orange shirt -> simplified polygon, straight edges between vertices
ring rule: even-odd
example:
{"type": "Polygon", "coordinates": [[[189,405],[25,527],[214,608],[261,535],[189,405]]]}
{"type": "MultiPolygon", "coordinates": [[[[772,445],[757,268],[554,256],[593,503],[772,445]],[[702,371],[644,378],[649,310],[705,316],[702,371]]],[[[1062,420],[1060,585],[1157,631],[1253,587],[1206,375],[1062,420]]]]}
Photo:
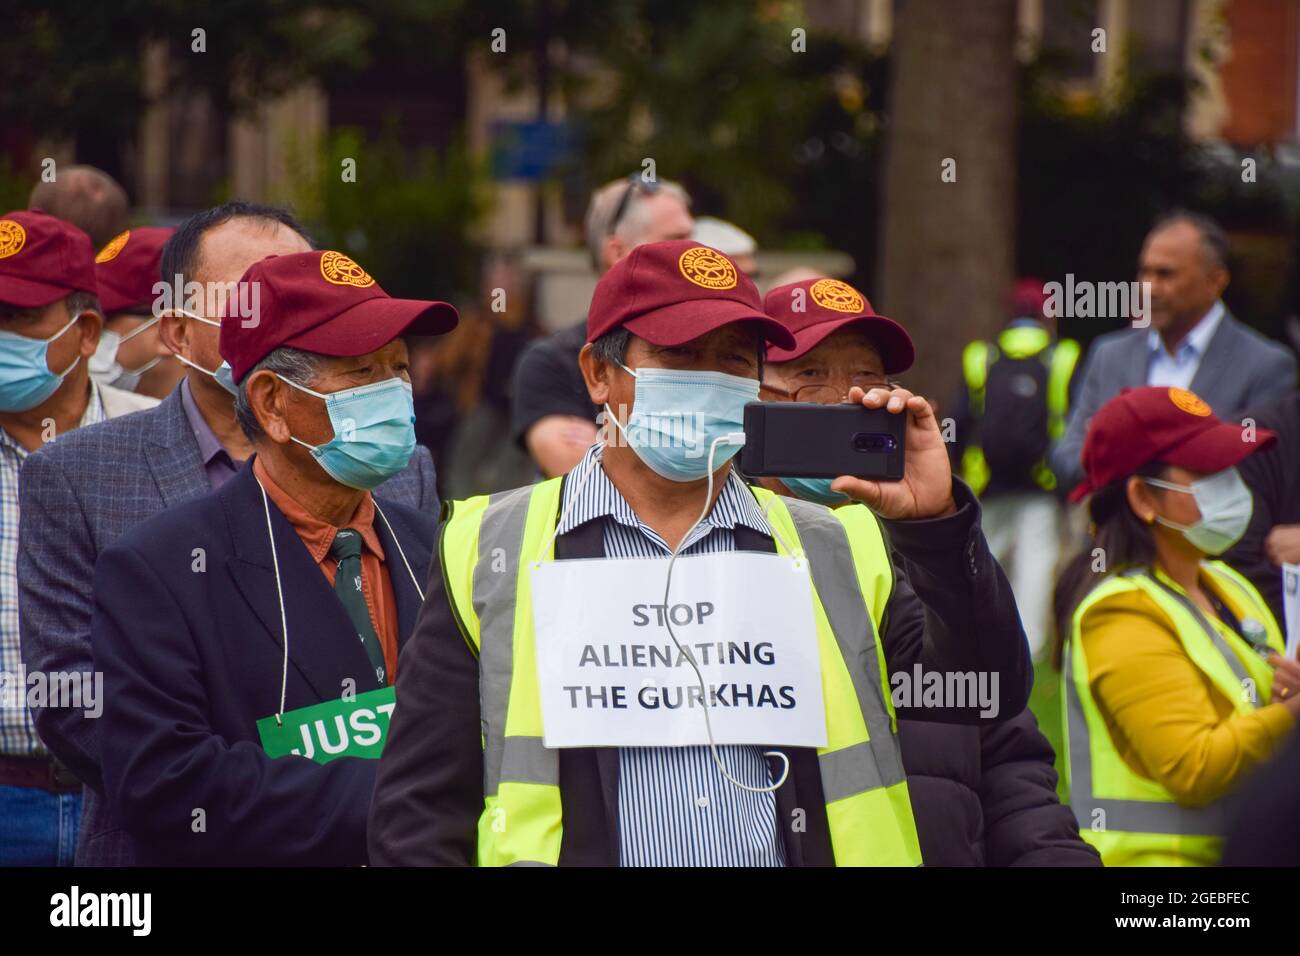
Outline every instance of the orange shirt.
{"type": "MultiPolygon", "coordinates": [[[[367,492],[350,520],[343,525],[359,532],[363,542],[361,561],[364,600],[382,647],[389,685],[394,684],[398,654],[398,618],[395,597],[382,546],[373,525],[375,506],[371,495],[367,492]]],[[[314,516],[294,500],[269,477],[260,459],[255,458],[253,467],[256,478],[260,481],[270,499],[292,525],[315,562],[333,588],[338,562],[328,554],[338,528],[314,516]]]]}

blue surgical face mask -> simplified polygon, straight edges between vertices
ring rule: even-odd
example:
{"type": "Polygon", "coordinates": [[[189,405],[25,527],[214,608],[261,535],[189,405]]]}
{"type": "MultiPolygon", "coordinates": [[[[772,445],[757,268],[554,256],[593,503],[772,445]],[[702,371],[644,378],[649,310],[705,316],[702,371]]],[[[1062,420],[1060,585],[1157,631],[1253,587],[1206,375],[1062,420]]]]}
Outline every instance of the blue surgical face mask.
{"type": "Polygon", "coordinates": [[[361,490],[371,490],[408,466],[416,444],[414,427],[415,417],[412,388],[409,382],[395,378],[365,386],[328,393],[320,393],[280,376],[279,378],[294,388],[324,400],[335,434],[328,443],[314,446],[291,435],[291,440],[306,447],[323,470],[341,484],[361,490]]]}
{"type": "MultiPolygon", "coordinates": [[[[234,383],[232,370],[228,362],[223,360],[219,367],[215,370],[209,370],[188,359],[176,352],[175,357],[183,364],[214,378],[223,388],[233,396],[238,395],[238,386],[234,383]]],[[[220,328],[221,322],[204,318],[182,309],[177,308],[175,311],[203,324],[220,328]]]]}
{"type": "Polygon", "coordinates": [[[622,366],[636,381],[633,406],[626,425],[622,425],[606,403],[605,412],[640,459],[656,473],[669,480],[687,482],[704,478],[710,472],[710,457],[714,469],[733,458],[741,445],[725,441],[726,436],[743,432],[743,410],[747,403],[758,399],[759,381],[719,372],[644,368],[635,371],[622,366]]]}
{"type": "Polygon", "coordinates": [[[804,500],[829,506],[845,503],[851,500],[849,496],[841,492],[832,491],[831,486],[834,479],[824,477],[816,478],[782,477],[778,479],[797,497],[804,500]]]}
{"type": "Polygon", "coordinates": [[[1153,486],[1193,495],[1201,516],[1200,520],[1190,525],[1182,525],[1156,515],[1157,522],[1181,532],[1190,543],[1203,553],[1213,556],[1223,554],[1241,538],[1249,526],[1253,511],[1253,499],[1249,488],[1244,482],[1235,466],[1194,481],[1189,487],[1153,478],[1143,478],[1144,482],[1153,486]]]}
{"type": "Polygon", "coordinates": [[[0,412],[22,412],[38,406],[52,395],[81,360],[80,354],[65,371],[57,373],[50,371],[47,360],[48,346],[69,330],[78,321],[79,315],[74,317],[58,332],[46,339],[36,339],[6,331],[0,331],[0,412]]]}

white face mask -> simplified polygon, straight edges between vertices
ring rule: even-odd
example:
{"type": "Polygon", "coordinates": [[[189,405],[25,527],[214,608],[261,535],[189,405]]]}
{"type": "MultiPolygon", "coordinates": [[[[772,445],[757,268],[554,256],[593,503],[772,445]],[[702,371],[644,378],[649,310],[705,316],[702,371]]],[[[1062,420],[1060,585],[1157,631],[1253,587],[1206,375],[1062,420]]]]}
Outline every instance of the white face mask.
{"type": "MultiPolygon", "coordinates": [[[[213,378],[229,393],[233,396],[238,394],[238,387],[233,380],[233,372],[229,363],[224,360],[216,370],[207,369],[178,353],[174,356],[183,364],[199,371],[213,378]]],[[[177,308],[174,311],[203,324],[220,328],[221,322],[201,317],[185,310],[177,308]]]]}
{"type": "Polygon", "coordinates": [[[1234,545],[1246,531],[1253,513],[1253,498],[1237,469],[1232,467],[1195,481],[1189,486],[1172,483],[1153,478],[1142,478],[1144,482],[1155,487],[1193,495],[1201,516],[1200,520],[1190,525],[1178,524],[1157,515],[1155,521],[1181,532],[1190,543],[1204,553],[1213,556],[1221,555],[1234,545]]]}
{"type": "Polygon", "coordinates": [[[128,391],[134,391],[143,375],[151,369],[161,360],[162,356],[156,356],[141,366],[133,370],[124,369],[116,359],[121,345],[150,328],[160,320],[155,316],[124,336],[106,329],[102,331],[96,351],[89,361],[88,366],[90,374],[95,381],[128,391]]]}

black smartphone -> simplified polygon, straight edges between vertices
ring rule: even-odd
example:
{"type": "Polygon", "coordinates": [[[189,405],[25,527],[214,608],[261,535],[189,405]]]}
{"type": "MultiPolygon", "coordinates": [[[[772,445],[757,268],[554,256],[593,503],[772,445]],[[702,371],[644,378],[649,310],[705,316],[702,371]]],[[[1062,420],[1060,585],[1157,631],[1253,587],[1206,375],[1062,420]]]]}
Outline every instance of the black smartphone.
{"type": "Polygon", "coordinates": [[[746,442],[741,451],[741,470],[749,476],[834,477],[847,475],[870,480],[893,481],[903,479],[907,413],[894,414],[882,409],[869,409],[859,404],[830,404],[774,402],[750,402],[744,408],[744,428],[746,442]]]}

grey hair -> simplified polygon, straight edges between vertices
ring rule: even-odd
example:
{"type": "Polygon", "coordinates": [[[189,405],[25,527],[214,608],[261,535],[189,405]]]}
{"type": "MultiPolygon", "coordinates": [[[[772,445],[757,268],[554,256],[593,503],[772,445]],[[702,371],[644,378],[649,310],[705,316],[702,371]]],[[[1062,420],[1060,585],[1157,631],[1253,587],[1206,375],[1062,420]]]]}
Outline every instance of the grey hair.
{"type": "Polygon", "coordinates": [[[247,385],[253,373],[263,370],[270,371],[297,384],[306,385],[317,377],[322,365],[322,355],[294,348],[282,346],[272,351],[249,370],[239,384],[234,403],[234,410],[239,426],[249,440],[254,441],[264,434],[251,406],[247,385]]]}
{"type": "Polygon", "coordinates": [[[631,339],[631,332],[625,327],[620,326],[603,334],[592,342],[593,354],[605,363],[625,365],[627,352],[631,339]]]}
{"type": "MultiPolygon", "coordinates": [[[[627,189],[636,187],[625,177],[608,183],[594,192],[589,203],[585,220],[586,240],[589,254],[594,268],[598,273],[603,271],[601,257],[606,239],[610,233],[610,223],[627,189]]],[[[616,234],[630,242],[637,243],[643,237],[646,224],[645,214],[641,201],[645,194],[630,197],[628,205],[620,222],[616,234]]],[[[691,201],[689,194],[677,183],[667,180],[658,180],[659,190],[673,196],[689,208],[691,201]]]]}
{"type": "Polygon", "coordinates": [[[99,299],[95,294],[85,291],[77,290],[69,294],[64,300],[70,319],[86,311],[94,311],[102,317],[104,313],[99,299]]]}

